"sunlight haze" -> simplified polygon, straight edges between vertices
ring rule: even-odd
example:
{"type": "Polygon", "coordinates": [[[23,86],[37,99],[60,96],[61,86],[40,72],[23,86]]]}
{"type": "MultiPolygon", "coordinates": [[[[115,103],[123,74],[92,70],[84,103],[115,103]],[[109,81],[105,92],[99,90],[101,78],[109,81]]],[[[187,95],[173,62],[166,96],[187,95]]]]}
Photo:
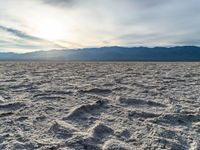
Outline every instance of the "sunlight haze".
{"type": "Polygon", "coordinates": [[[165,46],[188,45],[200,45],[199,38],[200,28],[200,17],[199,13],[200,7],[200,2],[197,0],[167,0],[169,1],[161,0],[107,0],[27,0],[0,0],[0,51],[26,52],[39,50],[81,48],[91,47],[112,46],[116,45],[121,46],[165,46]]]}

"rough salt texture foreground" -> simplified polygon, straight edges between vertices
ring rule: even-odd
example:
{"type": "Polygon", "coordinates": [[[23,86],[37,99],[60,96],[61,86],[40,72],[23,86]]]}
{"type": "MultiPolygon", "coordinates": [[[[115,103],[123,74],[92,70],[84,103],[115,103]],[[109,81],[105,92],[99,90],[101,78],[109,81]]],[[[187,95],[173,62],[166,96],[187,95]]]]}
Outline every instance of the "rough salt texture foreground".
{"type": "Polygon", "coordinates": [[[91,150],[123,150],[152,149],[195,150],[200,149],[200,63],[70,63],[48,62],[0,62],[0,149],[17,150],[29,149],[54,150],[58,149],[63,150],[82,150],[86,149],[91,150]]]}

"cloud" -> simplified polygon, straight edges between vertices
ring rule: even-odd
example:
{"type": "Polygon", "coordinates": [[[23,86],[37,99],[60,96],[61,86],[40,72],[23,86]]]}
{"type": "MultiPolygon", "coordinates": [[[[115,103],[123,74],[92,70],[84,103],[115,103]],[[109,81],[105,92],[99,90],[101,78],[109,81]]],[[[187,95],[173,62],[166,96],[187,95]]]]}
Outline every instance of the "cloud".
{"type": "Polygon", "coordinates": [[[161,5],[165,5],[167,2],[169,4],[171,0],[166,0],[168,1],[164,0],[132,0],[133,3],[139,7],[146,8],[150,8],[155,7],[161,5]]]}
{"type": "Polygon", "coordinates": [[[100,3],[106,6],[109,3],[113,3],[111,4],[116,5],[118,3],[125,3],[139,6],[140,7],[144,7],[146,8],[153,7],[164,4],[167,2],[168,3],[172,0],[165,1],[167,0],[114,0],[116,1],[110,0],[91,0],[93,1],[89,0],[41,0],[47,4],[50,4],[55,6],[59,5],[57,6],[72,6],[81,2],[82,4],[85,3],[91,4],[95,4],[95,6],[98,7],[96,4],[98,3],[98,4],[100,3]]]}
{"type": "Polygon", "coordinates": [[[65,6],[70,7],[71,7],[77,4],[80,0],[42,0],[44,3],[49,4],[54,6],[67,7],[65,6]]]}
{"type": "Polygon", "coordinates": [[[49,19],[58,22],[64,26],[66,35],[56,44],[62,45],[69,48],[92,47],[110,45],[116,45],[133,46],[138,44],[147,46],[158,45],[177,44],[200,45],[199,38],[200,40],[200,1],[198,0],[116,0],[27,0],[21,0],[21,5],[17,5],[17,2],[13,0],[0,1],[0,20],[1,40],[7,40],[5,41],[0,41],[0,43],[9,46],[6,41],[12,41],[18,47],[25,47],[25,44],[30,45],[34,50],[40,43],[44,47],[50,45],[55,44],[44,39],[34,29],[42,24],[44,28],[49,25],[48,21],[44,21],[49,19]],[[28,32],[24,32],[24,30],[20,28],[22,26],[26,28],[28,32]],[[3,35],[4,31],[10,34],[3,35]],[[12,18],[16,20],[8,21],[12,18]],[[9,28],[11,27],[18,27],[16,28],[9,28]],[[22,42],[24,45],[20,45],[22,42]]]}
{"type": "Polygon", "coordinates": [[[6,48],[15,48],[13,47],[24,49],[30,50],[35,49],[39,49],[56,48],[67,48],[57,43],[50,42],[50,41],[33,36],[28,34],[24,32],[13,28],[7,27],[0,25],[0,30],[5,31],[3,32],[9,33],[19,38],[15,39],[17,38],[9,38],[12,36],[3,37],[5,38],[4,40],[0,40],[0,46],[2,46],[6,48]]]}
{"type": "Polygon", "coordinates": [[[32,36],[26,33],[16,29],[7,27],[0,25],[0,30],[2,30],[10,33],[16,36],[24,39],[33,40],[41,41],[43,39],[37,38],[39,37],[32,36]]]}

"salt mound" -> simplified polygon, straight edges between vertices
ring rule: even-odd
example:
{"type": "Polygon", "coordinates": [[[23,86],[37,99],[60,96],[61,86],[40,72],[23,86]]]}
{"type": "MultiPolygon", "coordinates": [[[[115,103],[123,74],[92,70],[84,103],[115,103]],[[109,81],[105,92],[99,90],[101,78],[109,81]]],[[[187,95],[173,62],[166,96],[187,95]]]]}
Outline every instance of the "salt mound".
{"type": "Polygon", "coordinates": [[[113,134],[114,130],[113,132],[113,129],[103,124],[98,122],[99,123],[96,123],[94,127],[91,129],[92,133],[92,136],[96,138],[100,138],[101,139],[112,134],[113,134]]]}
{"type": "Polygon", "coordinates": [[[140,106],[144,106],[157,107],[165,107],[167,106],[161,103],[157,102],[156,102],[149,100],[135,99],[129,98],[117,97],[117,99],[120,103],[128,105],[140,106]]]}
{"type": "Polygon", "coordinates": [[[109,140],[108,142],[107,140],[103,146],[103,150],[131,150],[131,149],[127,144],[117,140],[109,140]]]}
{"type": "Polygon", "coordinates": [[[68,139],[67,140],[65,144],[72,149],[81,150],[101,150],[99,145],[95,139],[93,137],[81,134],[76,134],[78,135],[75,135],[72,137],[68,139]]]}
{"type": "Polygon", "coordinates": [[[131,118],[131,117],[140,118],[155,118],[160,116],[160,114],[150,112],[142,111],[132,110],[134,111],[129,111],[128,113],[128,117],[131,118]]]}
{"type": "Polygon", "coordinates": [[[20,108],[25,106],[26,105],[22,102],[14,102],[10,103],[0,104],[0,110],[11,111],[20,109],[20,108]]]}
{"type": "Polygon", "coordinates": [[[4,98],[0,95],[0,103],[3,103],[4,102],[4,98]]]}
{"type": "Polygon", "coordinates": [[[76,107],[69,113],[67,117],[63,118],[66,119],[77,119],[84,118],[87,116],[85,116],[87,113],[92,114],[90,113],[95,113],[98,109],[106,103],[107,102],[103,100],[99,100],[91,104],[87,104],[76,107]]]}
{"type": "Polygon", "coordinates": [[[54,121],[54,122],[50,128],[49,131],[51,133],[55,136],[60,139],[60,138],[63,139],[68,138],[72,136],[74,132],[77,132],[77,129],[74,127],[72,125],[60,120],[58,120],[54,121]]]}
{"type": "Polygon", "coordinates": [[[165,114],[161,116],[155,120],[154,121],[155,123],[160,124],[169,124],[175,126],[179,125],[186,126],[189,124],[193,123],[198,122],[200,121],[200,115],[198,114],[183,114],[171,113],[167,113],[169,114],[165,114]]]}
{"type": "Polygon", "coordinates": [[[101,95],[108,94],[112,93],[112,91],[108,89],[94,88],[88,88],[90,89],[84,89],[79,91],[82,93],[88,93],[101,94],[99,95],[103,94],[101,95]]]}

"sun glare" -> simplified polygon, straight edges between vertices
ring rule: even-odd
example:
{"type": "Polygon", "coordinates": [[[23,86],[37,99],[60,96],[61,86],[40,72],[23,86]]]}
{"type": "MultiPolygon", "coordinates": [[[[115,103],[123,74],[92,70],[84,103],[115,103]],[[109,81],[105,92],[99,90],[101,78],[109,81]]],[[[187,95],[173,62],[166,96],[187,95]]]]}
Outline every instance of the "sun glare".
{"type": "Polygon", "coordinates": [[[35,23],[35,27],[34,27],[36,31],[35,32],[36,35],[41,38],[51,41],[56,41],[64,39],[66,35],[66,27],[64,27],[62,23],[56,20],[52,19],[48,19],[44,18],[44,19],[40,21],[36,24],[35,23]]]}

